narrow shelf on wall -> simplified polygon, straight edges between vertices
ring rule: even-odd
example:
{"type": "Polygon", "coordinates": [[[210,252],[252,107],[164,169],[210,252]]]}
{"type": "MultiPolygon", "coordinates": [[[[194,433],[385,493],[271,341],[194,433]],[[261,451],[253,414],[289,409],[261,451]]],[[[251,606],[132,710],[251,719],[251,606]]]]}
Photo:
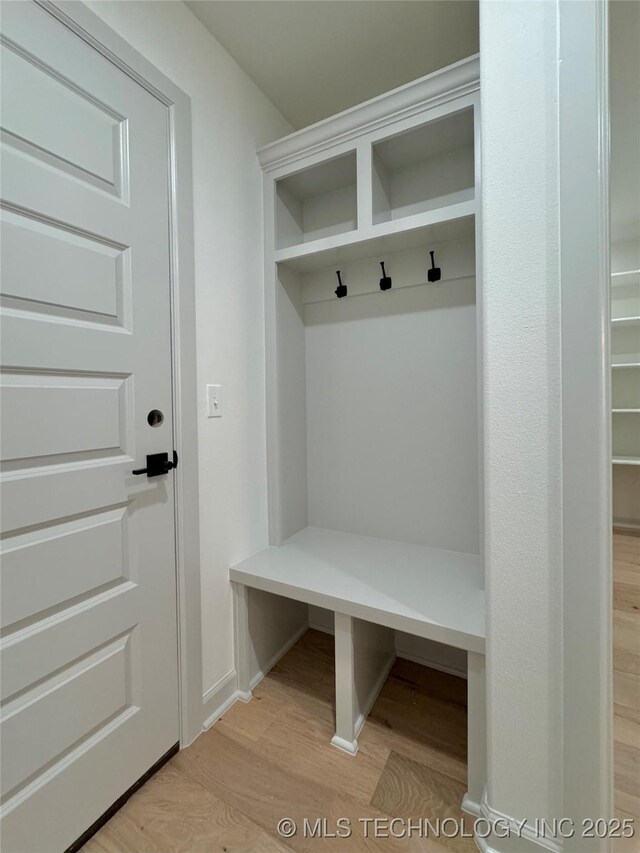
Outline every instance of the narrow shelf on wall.
{"type": "Polygon", "coordinates": [[[611,273],[611,284],[615,287],[628,284],[635,284],[640,286],[640,270],[629,270],[625,271],[611,273]]]}
{"type": "Polygon", "coordinates": [[[614,465],[636,466],[640,466],[640,457],[624,456],[614,456],[612,461],[614,465]]]}
{"type": "Polygon", "coordinates": [[[613,408],[612,411],[615,414],[625,414],[640,413],[640,408],[613,408]]]}
{"type": "Polygon", "coordinates": [[[618,326],[624,326],[640,324],[640,316],[627,316],[623,317],[614,317],[611,321],[613,325],[618,326]]]}
{"type": "Polygon", "coordinates": [[[431,244],[445,243],[474,235],[475,201],[468,201],[407,217],[401,220],[392,220],[376,225],[275,251],[274,260],[279,264],[284,264],[296,272],[312,272],[347,261],[367,258],[373,255],[406,251],[431,244]]]}

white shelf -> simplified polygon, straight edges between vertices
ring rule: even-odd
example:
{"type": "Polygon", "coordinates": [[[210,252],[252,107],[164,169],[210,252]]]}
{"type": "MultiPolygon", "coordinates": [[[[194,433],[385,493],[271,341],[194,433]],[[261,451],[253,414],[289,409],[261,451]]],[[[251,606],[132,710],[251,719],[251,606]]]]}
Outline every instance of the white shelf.
{"type": "Polygon", "coordinates": [[[624,411],[640,410],[640,367],[628,365],[625,370],[619,370],[612,371],[611,392],[612,410],[617,411],[621,410],[624,411]]]}
{"type": "Polygon", "coordinates": [[[640,368],[640,362],[636,361],[631,361],[627,362],[620,362],[611,364],[612,369],[627,368],[640,368]]]}
{"type": "Polygon", "coordinates": [[[618,414],[633,414],[640,413],[640,408],[614,408],[611,413],[618,414]]]}
{"type": "Polygon", "coordinates": [[[612,286],[616,287],[620,285],[633,284],[640,286],[640,270],[629,270],[613,273],[611,275],[611,282],[612,286]]]}
{"type": "Polygon", "coordinates": [[[318,528],[308,527],[278,546],[268,547],[231,568],[230,579],[247,586],[335,611],[471,651],[483,653],[485,632],[484,620],[485,600],[482,563],[479,556],[318,528]]]}
{"type": "Polygon", "coordinates": [[[640,466],[640,457],[622,456],[614,456],[612,460],[614,465],[635,466],[640,466]]]}
{"type": "Polygon", "coordinates": [[[373,221],[377,223],[400,218],[473,198],[474,190],[474,124],[473,107],[468,107],[407,131],[375,142],[372,151],[373,221]]]}
{"type": "Polygon", "coordinates": [[[354,230],[357,224],[356,155],[353,151],[346,154],[293,174],[276,181],[276,242],[278,247],[282,248],[354,230]]]}
{"type": "Polygon", "coordinates": [[[423,213],[349,232],[282,249],[276,251],[274,258],[277,264],[284,264],[295,272],[304,273],[316,271],[346,261],[363,259],[386,252],[401,252],[432,244],[443,243],[472,236],[474,232],[475,201],[467,201],[423,213]]]}
{"type": "Polygon", "coordinates": [[[625,317],[620,317],[612,318],[611,323],[615,326],[629,326],[637,324],[640,324],[640,316],[627,316],[625,317]]]}

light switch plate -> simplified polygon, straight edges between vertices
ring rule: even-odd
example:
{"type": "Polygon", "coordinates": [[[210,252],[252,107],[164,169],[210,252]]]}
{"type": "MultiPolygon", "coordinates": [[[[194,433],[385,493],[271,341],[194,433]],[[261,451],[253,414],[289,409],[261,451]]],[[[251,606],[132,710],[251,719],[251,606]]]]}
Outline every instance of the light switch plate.
{"type": "Polygon", "coordinates": [[[221,394],[222,386],[215,384],[209,384],[206,386],[207,392],[206,398],[207,402],[207,418],[222,417],[222,401],[221,394]]]}

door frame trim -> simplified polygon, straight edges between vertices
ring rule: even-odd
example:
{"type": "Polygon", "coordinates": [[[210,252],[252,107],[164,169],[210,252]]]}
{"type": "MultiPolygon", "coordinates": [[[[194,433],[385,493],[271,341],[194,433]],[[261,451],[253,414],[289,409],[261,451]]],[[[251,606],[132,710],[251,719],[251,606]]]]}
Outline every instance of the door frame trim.
{"type": "Polygon", "coordinates": [[[171,305],[171,345],[174,440],[181,464],[174,471],[175,493],[176,567],[180,736],[180,747],[188,746],[203,730],[200,549],[199,542],[199,512],[198,477],[196,345],[195,340],[195,299],[191,133],[191,102],[189,96],[178,87],[120,36],[78,0],[33,0],[42,8],[57,19],[167,107],[170,175],[169,216],[171,305]]]}

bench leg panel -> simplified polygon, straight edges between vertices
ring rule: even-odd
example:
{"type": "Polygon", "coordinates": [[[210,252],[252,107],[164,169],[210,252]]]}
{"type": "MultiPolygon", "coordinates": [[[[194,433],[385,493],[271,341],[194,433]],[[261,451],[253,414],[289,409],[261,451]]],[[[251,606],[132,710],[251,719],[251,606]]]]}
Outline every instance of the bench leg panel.
{"type": "Polygon", "coordinates": [[[248,601],[249,590],[245,585],[233,582],[235,647],[235,661],[238,683],[239,698],[243,701],[247,702],[252,698],[250,666],[250,643],[248,601]]]}
{"type": "Polygon", "coordinates": [[[463,809],[472,814],[479,815],[481,802],[486,782],[486,714],[485,658],[483,654],[468,651],[468,789],[463,802],[463,809]]]}
{"type": "Polygon", "coordinates": [[[356,720],[355,715],[354,649],[353,644],[352,617],[336,612],[335,617],[335,669],[336,691],[336,732],[331,742],[333,746],[351,754],[355,754],[358,748],[355,727],[356,720]]]}
{"type": "Polygon", "coordinates": [[[392,629],[335,612],[336,719],[336,732],[331,744],[354,755],[358,747],[357,738],[395,660],[395,634],[392,629]]]}

